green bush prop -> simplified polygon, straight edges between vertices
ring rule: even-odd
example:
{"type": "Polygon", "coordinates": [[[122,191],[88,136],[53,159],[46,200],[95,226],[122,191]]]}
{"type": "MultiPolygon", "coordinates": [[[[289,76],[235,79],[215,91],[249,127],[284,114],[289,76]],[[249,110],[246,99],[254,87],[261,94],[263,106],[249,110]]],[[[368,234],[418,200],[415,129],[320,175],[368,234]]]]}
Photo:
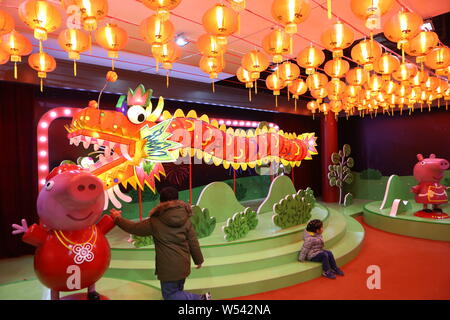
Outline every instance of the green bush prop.
{"type": "Polygon", "coordinates": [[[203,209],[198,206],[194,205],[192,208],[193,214],[190,218],[196,232],[198,238],[202,238],[207,237],[212,234],[215,228],[216,224],[216,217],[210,217],[208,209],[204,208],[203,209]]]}
{"type": "Polygon", "coordinates": [[[328,167],[329,171],[328,175],[329,183],[331,187],[336,186],[339,188],[339,204],[343,204],[343,187],[344,183],[351,184],[353,181],[353,175],[351,169],[354,165],[354,159],[350,157],[351,149],[349,145],[345,144],[342,149],[337,153],[332,153],[331,159],[333,164],[328,167]]]}
{"type": "Polygon", "coordinates": [[[134,247],[139,248],[152,245],[153,244],[153,240],[151,236],[143,236],[131,235],[132,243],[134,247]]]}
{"type": "Polygon", "coordinates": [[[255,229],[258,223],[258,219],[256,211],[255,211],[250,208],[246,208],[243,212],[239,212],[235,213],[232,217],[228,219],[226,225],[222,227],[222,230],[225,234],[224,239],[228,241],[233,241],[245,237],[249,232],[251,230],[255,229]]]}
{"type": "Polygon", "coordinates": [[[273,206],[273,212],[276,214],[272,216],[272,220],[275,225],[281,228],[286,228],[305,223],[311,218],[311,211],[315,204],[315,199],[314,194],[312,189],[308,188],[304,190],[299,190],[296,194],[288,195],[273,206]]]}
{"type": "Polygon", "coordinates": [[[344,198],[344,206],[347,207],[352,205],[353,203],[354,198],[352,193],[347,193],[345,197],[344,198]]]}
{"type": "Polygon", "coordinates": [[[361,171],[360,176],[361,179],[368,180],[379,180],[383,177],[382,173],[378,170],[369,168],[370,169],[368,169],[361,171]]]}

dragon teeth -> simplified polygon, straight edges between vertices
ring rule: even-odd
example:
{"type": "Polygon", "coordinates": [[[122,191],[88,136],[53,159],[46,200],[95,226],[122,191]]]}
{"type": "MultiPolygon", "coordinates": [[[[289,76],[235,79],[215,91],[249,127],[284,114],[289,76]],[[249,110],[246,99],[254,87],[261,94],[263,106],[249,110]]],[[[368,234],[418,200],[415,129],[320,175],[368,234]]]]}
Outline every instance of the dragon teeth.
{"type": "Polygon", "coordinates": [[[73,143],[76,147],[77,146],[80,144],[81,138],[82,137],[78,136],[74,138],[73,139],[73,143]]]}
{"type": "Polygon", "coordinates": [[[127,160],[131,161],[133,160],[131,156],[130,156],[128,152],[128,148],[127,145],[123,144],[120,144],[120,150],[122,154],[127,160]]]}
{"type": "Polygon", "coordinates": [[[85,142],[86,140],[90,145],[92,138],[88,136],[87,136],[83,137],[85,138],[85,142]]]}
{"type": "Polygon", "coordinates": [[[99,146],[103,146],[104,142],[104,140],[102,139],[98,139],[97,137],[97,142],[99,146]]]}
{"type": "Polygon", "coordinates": [[[91,144],[87,141],[83,141],[83,147],[86,149],[88,149],[90,145],[91,144]]]}
{"type": "Polygon", "coordinates": [[[100,145],[96,144],[94,144],[94,151],[98,151],[100,147],[100,145]]]}

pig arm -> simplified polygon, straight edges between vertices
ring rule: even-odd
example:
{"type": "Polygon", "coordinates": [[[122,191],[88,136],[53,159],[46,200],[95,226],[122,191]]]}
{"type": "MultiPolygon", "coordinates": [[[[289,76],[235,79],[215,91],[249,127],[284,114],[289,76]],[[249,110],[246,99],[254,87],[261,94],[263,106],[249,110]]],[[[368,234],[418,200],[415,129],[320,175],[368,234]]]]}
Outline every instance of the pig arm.
{"type": "Polygon", "coordinates": [[[97,228],[104,234],[107,234],[110,230],[114,228],[115,224],[113,218],[109,215],[104,215],[97,224],[97,228]]]}
{"type": "Polygon", "coordinates": [[[38,247],[42,245],[45,241],[47,237],[48,233],[48,230],[44,228],[37,224],[33,224],[26,232],[23,236],[22,239],[24,242],[32,245],[38,247]]]}
{"type": "Polygon", "coordinates": [[[419,194],[421,188],[420,185],[417,185],[413,187],[412,186],[411,191],[412,193],[419,194]]]}

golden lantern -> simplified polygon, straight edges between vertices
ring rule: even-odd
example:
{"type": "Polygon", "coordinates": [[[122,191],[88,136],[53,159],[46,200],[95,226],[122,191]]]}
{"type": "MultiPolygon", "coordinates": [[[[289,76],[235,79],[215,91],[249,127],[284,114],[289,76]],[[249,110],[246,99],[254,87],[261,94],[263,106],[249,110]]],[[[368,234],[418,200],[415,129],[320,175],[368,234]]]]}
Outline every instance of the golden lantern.
{"type": "Polygon", "coordinates": [[[49,2],[41,0],[26,0],[20,4],[18,11],[20,19],[27,25],[34,30],[34,37],[39,40],[40,52],[42,52],[42,41],[45,41],[47,38],[47,34],[52,32],[56,30],[60,26],[61,22],[61,16],[58,10],[58,8],[49,2]]]}
{"type": "Polygon", "coordinates": [[[103,19],[107,15],[108,11],[108,0],[72,0],[73,3],[80,8],[81,15],[84,29],[89,32],[95,31],[97,28],[98,22],[103,19]]]}
{"type": "Polygon", "coordinates": [[[169,20],[165,21],[156,15],[152,15],[141,22],[140,27],[140,33],[144,40],[152,46],[152,48],[160,46],[164,43],[168,42],[173,38],[175,30],[173,24],[169,20]]]}
{"type": "Polygon", "coordinates": [[[361,89],[361,87],[360,86],[348,85],[345,91],[344,96],[348,99],[352,99],[351,101],[355,102],[355,98],[357,98],[359,93],[361,89]]]}
{"type": "Polygon", "coordinates": [[[367,81],[368,77],[368,72],[362,68],[358,67],[357,67],[348,71],[346,75],[346,80],[349,85],[357,86],[361,86],[367,81]]]}
{"type": "Polygon", "coordinates": [[[314,73],[316,68],[322,64],[324,62],[325,58],[323,51],[318,49],[311,44],[311,45],[301,50],[297,56],[297,63],[302,67],[306,69],[306,74],[309,75],[314,73]]]}
{"type": "Polygon", "coordinates": [[[272,3],[272,17],[279,23],[285,26],[285,31],[289,34],[293,34],[297,32],[297,25],[301,23],[307,19],[309,15],[310,11],[310,4],[309,0],[274,0],[272,3]]]}
{"type": "Polygon", "coordinates": [[[282,89],[286,86],[285,82],[281,79],[278,73],[279,72],[275,72],[271,74],[266,78],[266,86],[268,89],[273,91],[273,95],[275,95],[276,101],[276,108],[278,105],[278,100],[277,98],[280,93],[281,89],[282,89]]]}
{"type": "Polygon", "coordinates": [[[76,61],[80,59],[80,53],[87,51],[90,47],[89,42],[89,36],[85,33],[79,29],[65,29],[59,34],[58,41],[60,46],[68,53],[68,57],[74,61],[74,76],[78,75],[77,74],[76,69],[76,61]]]}
{"type": "Polygon", "coordinates": [[[354,35],[352,29],[348,27],[338,20],[337,22],[324,32],[321,37],[321,41],[325,48],[333,52],[333,58],[337,58],[342,57],[343,53],[343,49],[347,48],[352,44],[354,39],[354,35]]]}
{"type": "Polygon", "coordinates": [[[402,50],[402,62],[404,62],[404,51],[403,47],[409,40],[413,38],[420,32],[420,28],[423,24],[423,19],[418,15],[412,12],[406,12],[402,9],[394,15],[385,23],[384,28],[384,34],[388,40],[392,41],[397,43],[397,47],[402,50]]]}
{"type": "Polygon", "coordinates": [[[391,74],[400,67],[400,62],[397,57],[393,56],[394,55],[387,53],[383,53],[380,58],[374,62],[374,70],[378,73],[382,75],[383,79],[390,79],[390,74],[391,74]]]}
{"type": "Polygon", "coordinates": [[[320,103],[319,111],[323,113],[325,115],[327,115],[330,110],[329,105],[328,103],[322,103],[321,105],[320,103]]]}
{"type": "Polygon", "coordinates": [[[14,64],[14,78],[17,79],[17,62],[21,62],[21,56],[24,56],[30,54],[32,50],[32,45],[30,41],[25,36],[14,30],[9,33],[2,36],[2,40],[0,44],[3,50],[10,54],[10,59],[14,64]]]}
{"type": "Polygon", "coordinates": [[[162,63],[162,67],[166,70],[166,87],[169,87],[169,71],[172,67],[173,63],[177,61],[181,56],[182,52],[180,47],[173,42],[169,42],[157,47],[152,48],[152,54],[155,59],[157,64],[162,63]]]}
{"type": "Polygon", "coordinates": [[[329,105],[330,111],[334,113],[336,118],[338,117],[339,112],[343,110],[343,105],[341,100],[330,100],[329,105]]]}
{"type": "Polygon", "coordinates": [[[426,82],[424,82],[421,86],[422,90],[429,92],[431,92],[435,90],[439,84],[439,78],[433,76],[429,76],[426,82]]]}
{"type": "Polygon", "coordinates": [[[222,4],[216,4],[215,6],[207,10],[203,16],[202,20],[203,26],[207,33],[217,36],[220,44],[227,44],[227,37],[236,32],[238,28],[238,17],[236,12],[222,4]]]}
{"type": "Polygon", "coordinates": [[[305,82],[301,79],[297,79],[293,81],[288,88],[288,89],[293,96],[295,100],[295,110],[297,110],[297,101],[300,95],[303,95],[307,90],[307,86],[305,82]]]}
{"type": "MultiPolygon", "coordinates": [[[[215,79],[218,78],[218,74],[223,70],[225,66],[225,62],[217,57],[211,57],[203,56],[200,60],[199,65],[200,69],[206,73],[208,73],[211,79],[215,79]]],[[[212,81],[212,88],[213,92],[215,92],[214,81],[212,81]]]]}
{"type": "Polygon", "coordinates": [[[336,59],[335,57],[335,59],[327,61],[324,67],[325,72],[333,79],[337,79],[342,77],[348,72],[350,67],[349,63],[345,60],[341,59],[336,59]]]}
{"type": "Polygon", "coordinates": [[[384,93],[386,93],[388,95],[395,94],[396,91],[398,86],[397,87],[397,83],[391,80],[386,82],[383,88],[384,93]]]}
{"type": "Polygon", "coordinates": [[[4,64],[8,62],[10,58],[10,54],[2,49],[1,47],[0,49],[0,65],[4,64]]]}
{"type": "Polygon", "coordinates": [[[181,0],[142,0],[141,2],[147,7],[151,9],[152,10],[156,11],[156,14],[164,20],[168,20],[170,15],[170,11],[177,7],[181,2],[181,0]]]}
{"type": "Polygon", "coordinates": [[[263,38],[262,44],[263,48],[267,53],[273,57],[272,60],[275,63],[279,63],[283,61],[283,55],[289,54],[291,51],[290,41],[288,36],[283,30],[279,29],[275,29],[263,38]]]}
{"type": "Polygon", "coordinates": [[[408,55],[416,57],[416,63],[423,63],[425,60],[425,55],[438,45],[439,39],[436,33],[431,31],[421,31],[420,33],[406,43],[405,42],[404,49],[408,55]]]}
{"type": "Polygon", "coordinates": [[[241,66],[241,68],[240,66],[236,72],[236,75],[239,81],[245,83],[247,89],[248,88],[249,90],[249,101],[251,101],[251,88],[253,88],[253,82],[254,80],[251,75],[251,72],[250,72],[241,66]]]}
{"type": "Polygon", "coordinates": [[[44,52],[38,52],[40,53],[35,53],[29,56],[28,61],[29,65],[35,70],[38,71],[38,76],[40,79],[40,87],[41,93],[43,90],[43,79],[46,78],[47,72],[50,72],[56,69],[56,63],[55,59],[51,56],[44,52]]]}
{"type": "Polygon", "coordinates": [[[392,73],[393,78],[398,81],[401,82],[406,81],[410,81],[417,73],[418,69],[416,65],[412,63],[401,63],[398,69],[392,73]]]}
{"type": "Polygon", "coordinates": [[[13,18],[8,12],[1,10],[0,11],[0,36],[2,36],[6,34],[11,32],[14,28],[15,27],[15,23],[13,18]]]}
{"type": "Polygon", "coordinates": [[[308,110],[313,114],[313,118],[314,120],[314,115],[319,108],[319,103],[314,100],[312,100],[308,102],[306,106],[307,110],[308,110]]]}
{"type": "Polygon", "coordinates": [[[442,76],[446,76],[450,81],[450,64],[449,66],[445,68],[437,69],[435,70],[436,74],[442,76]]]}
{"type": "Polygon", "coordinates": [[[411,88],[406,84],[402,84],[398,86],[395,93],[396,95],[396,96],[405,98],[406,97],[411,93],[411,88]]]}
{"type": "Polygon", "coordinates": [[[410,80],[410,84],[415,87],[419,87],[424,83],[427,81],[429,76],[427,72],[423,70],[419,70],[414,77],[410,80]]]}
{"type": "Polygon", "coordinates": [[[361,41],[351,49],[351,56],[353,60],[360,65],[361,65],[367,70],[373,70],[373,62],[381,56],[382,52],[381,46],[376,41],[372,40],[365,40],[361,41]]]}
{"type": "Polygon", "coordinates": [[[322,88],[310,90],[311,96],[316,99],[316,100],[318,103],[322,103],[323,98],[325,98],[328,94],[327,89],[323,87],[320,87],[322,88]]]}
{"type": "Polygon", "coordinates": [[[392,7],[395,1],[393,0],[351,0],[351,9],[354,14],[359,18],[365,21],[365,25],[368,29],[372,30],[381,28],[381,16],[388,12],[392,7]]]}
{"type": "Polygon", "coordinates": [[[331,80],[333,81],[329,81],[326,87],[329,99],[332,100],[340,100],[345,92],[346,88],[346,84],[342,81],[338,80],[331,80]]]}
{"type": "Polygon", "coordinates": [[[375,74],[371,75],[373,76],[370,76],[364,86],[365,86],[366,89],[371,91],[375,94],[374,95],[384,87],[384,83],[385,83],[381,77],[375,74]]]}
{"type": "Polygon", "coordinates": [[[450,49],[447,47],[440,46],[442,47],[437,47],[431,50],[425,57],[425,65],[430,68],[433,69],[442,69],[448,67],[450,64],[450,49]]]}
{"type": "Polygon", "coordinates": [[[251,78],[256,80],[260,77],[260,73],[266,70],[270,64],[268,59],[265,54],[258,50],[252,50],[244,55],[241,60],[241,65],[247,70],[251,73],[251,78]]]}
{"type": "Polygon", "coordinates": [[[297,79],[300,75],[300,68],[295,64],[287,61],[280,65],[279,64],[278,70],[280,78],[283,80],[288,87],[292,84],[293,81],[297,79]]]}
{"type": "Polygon", "coordinates": [[[218,56],[223,55],[226,50],[226,46],[224,45],[219,44],[219,42],[216,36],[211,35],[207,34],[203,34],[205,35],[200,36],[197,41],[197,46],[201,54],[205,56],[218,56]]]}
{"type": "Polygon", "coordinates": [[[326,86],[328,82],[328,80],[327,76],[321,73],[316,73],[309,75],[306,80],[307,85],[310,91],[314,90],[319,89],[326,86]]]}
{"type": "Polygon", "coordinates": [[[117,59],[119,56],[119,51],[123,49],[126,45],[128,40],[128,36],[127,31],[115,24],[108,24],[100,28],[96,32],[95,37],[98,44],[102,47],[107,50],[109,56],[112,60],[112,70],[114,70],[114,59],[117,59]]]}

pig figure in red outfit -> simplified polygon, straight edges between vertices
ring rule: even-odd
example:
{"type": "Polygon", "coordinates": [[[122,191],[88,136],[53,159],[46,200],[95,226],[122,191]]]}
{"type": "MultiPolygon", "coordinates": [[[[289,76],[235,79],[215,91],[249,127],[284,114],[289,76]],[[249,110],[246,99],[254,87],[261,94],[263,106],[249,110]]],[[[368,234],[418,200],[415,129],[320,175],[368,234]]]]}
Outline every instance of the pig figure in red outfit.
{"type": "Polygon", "coordinates": [[[443,213],[439,206],[448,202],[448,197],[446,191],[447,187],[439,183],[444,175],[444,171],[449,168],[449,163],[446,159],[436,158],[435,154],[431,154],[428,158],[424,158],[422,154],[417,155],[418,162],[414,168],[414,177],[420,183],[412,188],[412,192],[415,193],[415,202],[423,204],[423,210],[416,213],[415,215],[423,217],[439,219],[448,218],[447,214],[443,213]],[[432,209],[428,209],[428,205],[432,205],[432,209]]]}
{"type": "Polygon", "coordinates": [[[13,224],[13,234],[24,233],[23,241],[37,247],[34,258],[34,267],[38,278],[47,287],[51,289],[51,299],[59,299],[59,291],[72,291],[87,288],[87,298],[93,300],[100,299],[100,295],[95,291],[95,284],[102,276],[109,266],[110,260],[110,247],[104,235],[114,227],[114,222],[108,214],[99,219],[103,210],[105,199],[103,185],[100,179],[79,167],[72,164],[65,164],[52,170],[46,180],[46,184],[39,193],[37,204],[37,211],[40,218],[40,224],[34,224],[28,229],[26,221],[22,219],[22,225],[13,224]]]}

